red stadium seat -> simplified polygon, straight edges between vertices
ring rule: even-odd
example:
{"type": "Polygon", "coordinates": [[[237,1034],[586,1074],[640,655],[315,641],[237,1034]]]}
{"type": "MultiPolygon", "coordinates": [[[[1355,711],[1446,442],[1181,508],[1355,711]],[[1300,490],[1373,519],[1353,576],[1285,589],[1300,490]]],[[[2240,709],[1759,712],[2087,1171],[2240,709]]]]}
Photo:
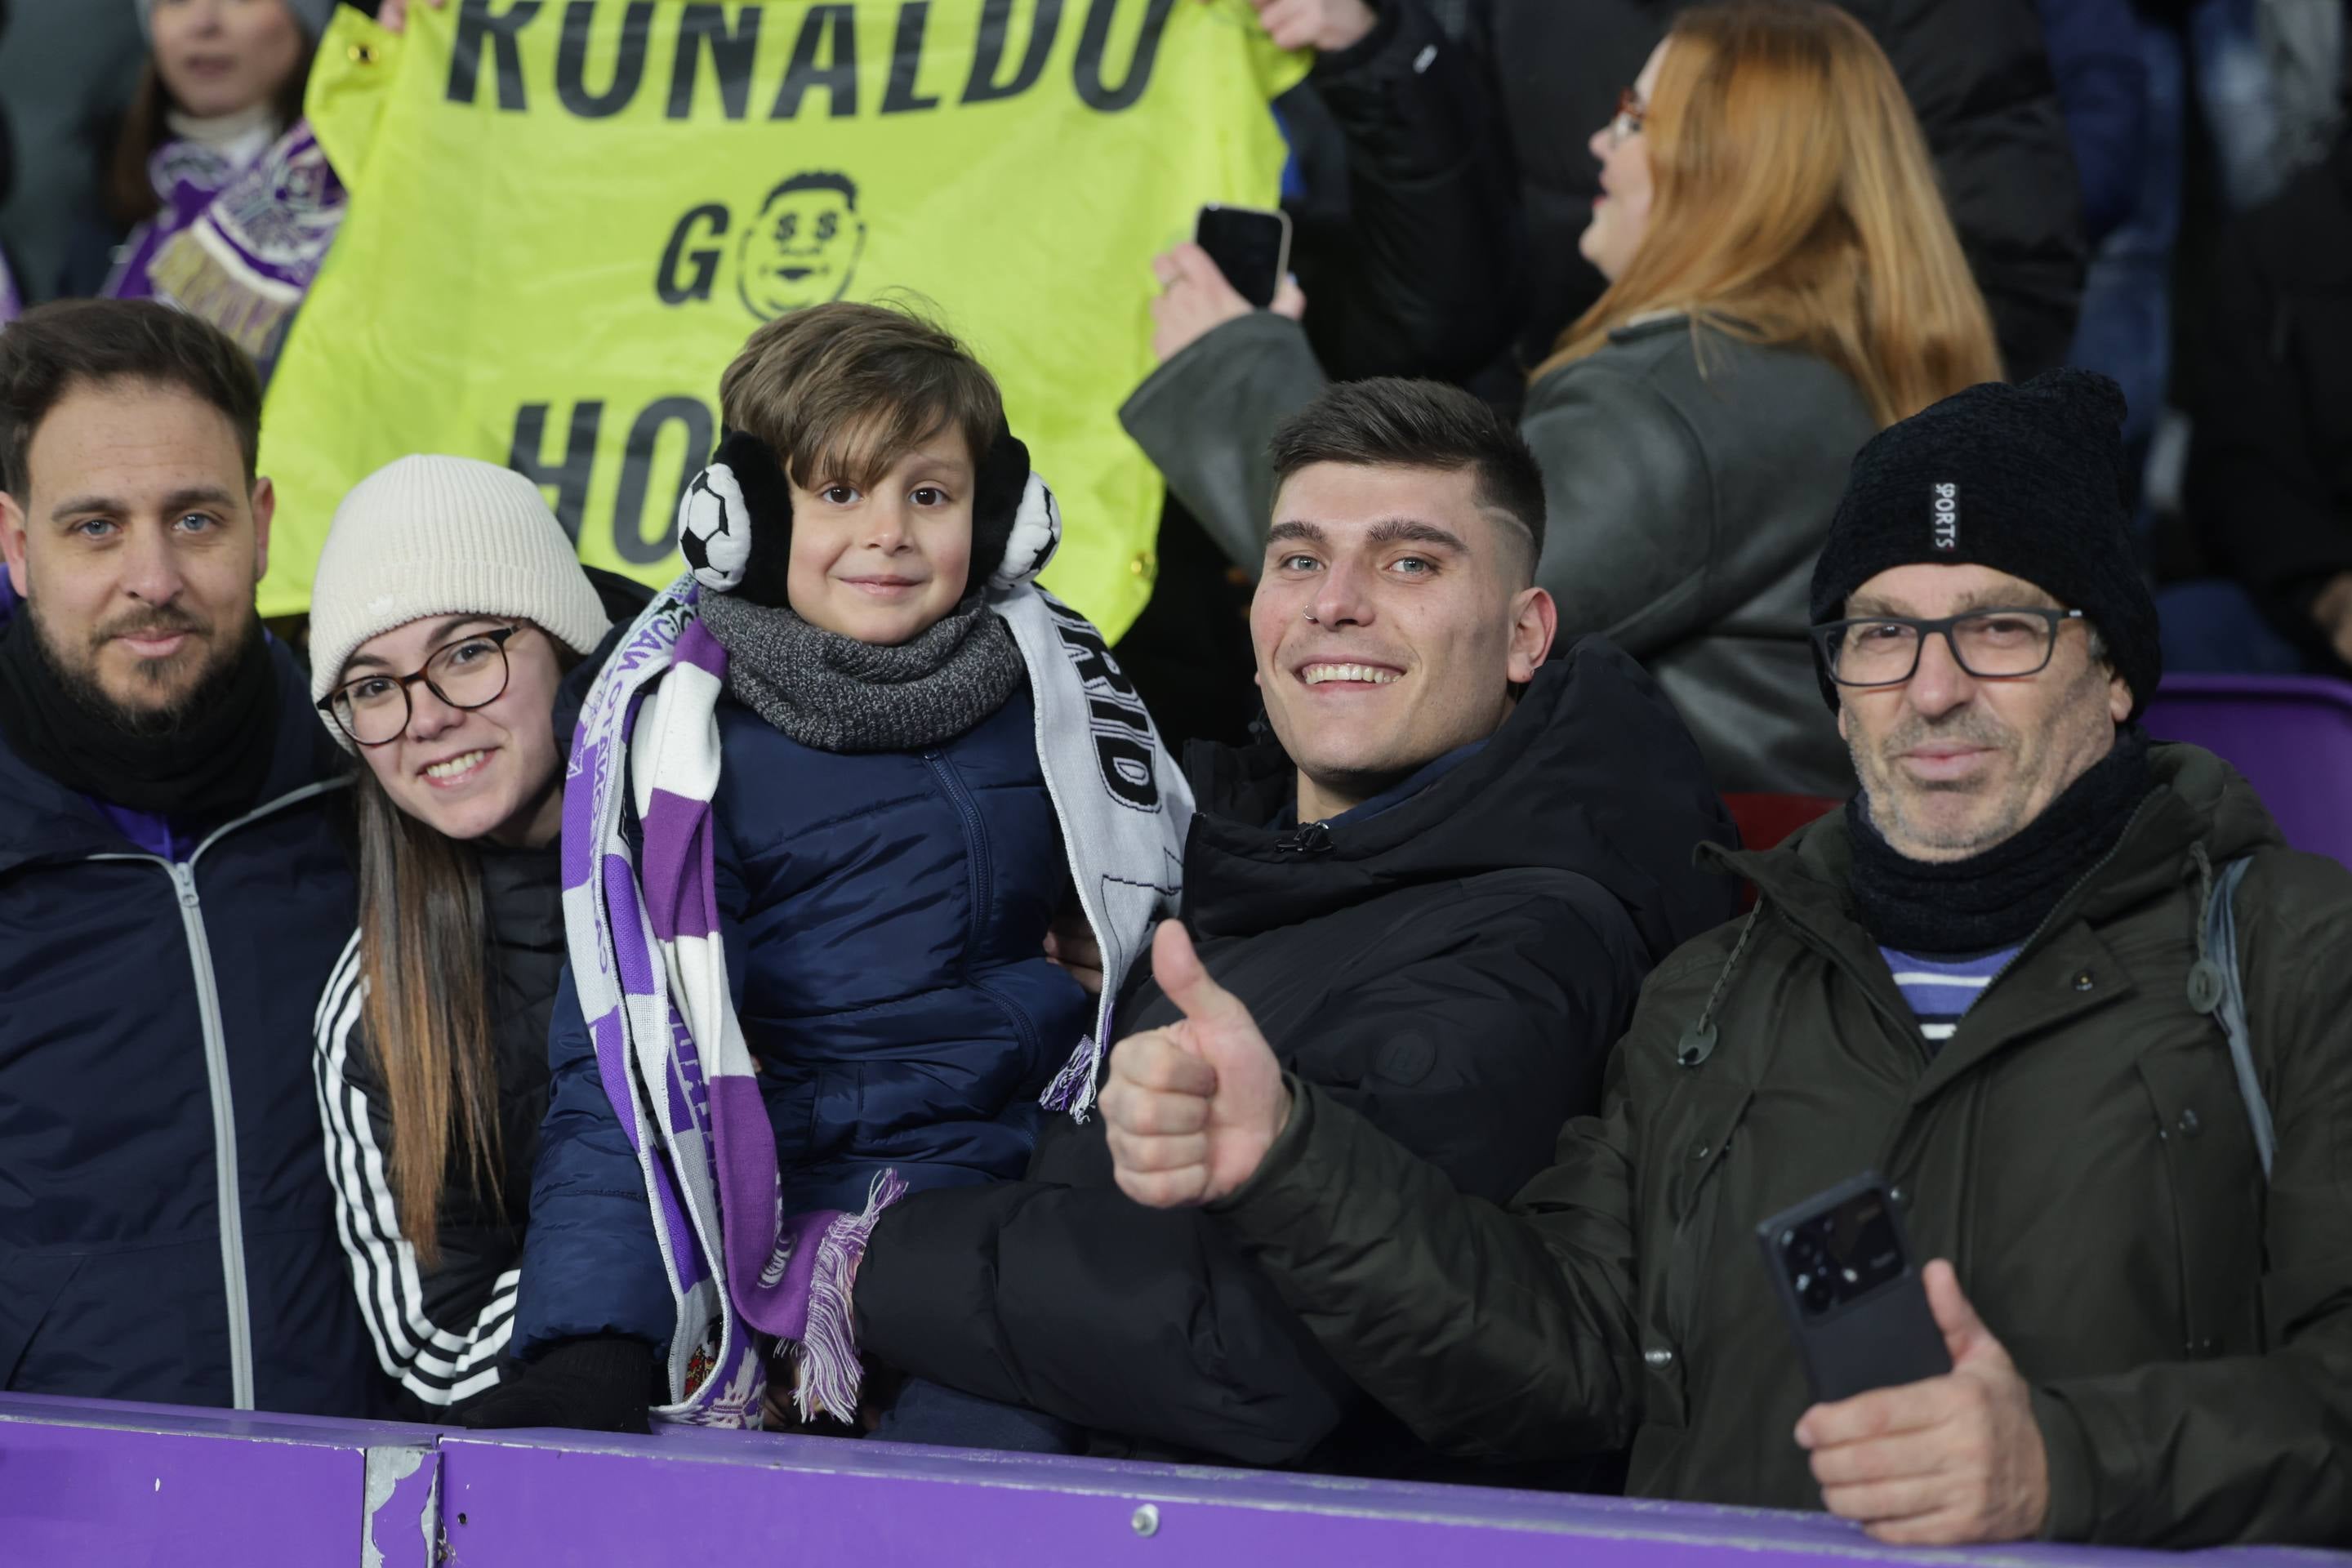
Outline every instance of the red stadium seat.
{"type": "Polygon", "coordinates": [[[1775,847],[1797,830],[1844,804],[1838,798],[1792,794],[1740,793],[1725,795],[1724,803],[1738,829],[1743,847],[1753,850],[1775,847]]]}

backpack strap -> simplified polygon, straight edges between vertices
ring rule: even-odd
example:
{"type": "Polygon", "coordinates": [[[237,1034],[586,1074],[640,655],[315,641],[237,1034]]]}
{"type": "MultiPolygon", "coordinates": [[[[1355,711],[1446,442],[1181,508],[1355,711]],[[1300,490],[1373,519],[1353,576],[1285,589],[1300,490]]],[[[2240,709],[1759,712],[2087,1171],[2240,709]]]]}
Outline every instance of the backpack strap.
{"type": "Polygon", "coordinates": [[[2273,1118],[2255,1073],[2241,971],[2233,899],[2251,865],[2251,855],[2228,861],[2212,879],[2203,911],[2200,935],[2200,954],[2189,973],[2189,998],[2199,1013],[2214,1016],[2223,1031],[2266,1183],[2272,1173],[2275,1145],[2273,1118]]]}

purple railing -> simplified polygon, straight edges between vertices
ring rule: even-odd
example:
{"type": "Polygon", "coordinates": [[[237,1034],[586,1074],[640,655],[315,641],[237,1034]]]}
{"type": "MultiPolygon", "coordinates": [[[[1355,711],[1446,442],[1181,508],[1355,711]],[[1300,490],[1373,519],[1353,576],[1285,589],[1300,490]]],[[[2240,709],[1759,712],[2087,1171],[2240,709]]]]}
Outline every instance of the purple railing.
{"type": "MultiPolygon", "coordinates": [[[[1778,1568],[1873,1562],[2071,1568],[2163,1561],[2122,1550],[2033,1546],[1928,1552],[1891,1550],[1824,1516],[1231,1470],[1027,1457],[779,1436],[668,1430],[651,1438],[439,1432],[432,1428],[0,1395],[0,1563],[44,1568],[169,1564],[175,1568],[401,1568],[729,1563],[900,1568],[1053,1568],[1065,1563],[1226,1568],[1421,1568],[1461,1563],[1493,1568],[1778,1568]]],[[[2352,1559],[2277,1548],[2209,1554],[2230,1568],[2307,1568],[2352,1559]]]]}

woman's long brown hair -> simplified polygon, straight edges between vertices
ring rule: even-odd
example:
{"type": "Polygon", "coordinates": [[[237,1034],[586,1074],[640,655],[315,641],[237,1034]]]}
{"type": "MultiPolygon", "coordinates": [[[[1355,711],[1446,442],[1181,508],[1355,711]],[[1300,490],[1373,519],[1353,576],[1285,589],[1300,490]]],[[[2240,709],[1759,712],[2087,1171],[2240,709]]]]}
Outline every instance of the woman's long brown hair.
{"type": "Polygon", "coordinates": [[[390,1172],[404,1235],[428,1267],[437,1257],[439,1207],[454,1156],[474,1190],[499,1203],[501,1180],[497,1074],[485,973],[488,929],[478,860],[471,845],[450,838],[400,810],[362,763],[357,790],[361,961],[366,989],[362,1014],[371,1051],[383,1082],[392,1131],[390,1172]]]}
{"type": "MultiPolygon", "coordinates": [[[[140,80],[117,132],[102,188],[103,205],[113,221],[130,227],[156,216],[162,205],[149,171],[150,160],[171,134],[165,116],[173,106],[150,50],[140,80]]],[[[300,56],[296,68],[274,96],[274,111],[281,131],[303,116],[308,76],[315,55],[315,40],[310,40],[300,56]]]]}
{"type": "Polygon", "coordinates": [[[1819,0],[1737,0],[1687,10],[1676,16],[1643,126],[1654,194],[1645,232],[1623,274],[1567,332],[1537,377],[1597,351],[1613,331],[1643,313],[1671,310],[1748,342],[1800,347],[1843,369],[1861,389],[1882,426],[1959,390],[2002,375],[1989,313],[1959,247],[1917,120],[1880,47],[1853,16],[1819,0]]]}

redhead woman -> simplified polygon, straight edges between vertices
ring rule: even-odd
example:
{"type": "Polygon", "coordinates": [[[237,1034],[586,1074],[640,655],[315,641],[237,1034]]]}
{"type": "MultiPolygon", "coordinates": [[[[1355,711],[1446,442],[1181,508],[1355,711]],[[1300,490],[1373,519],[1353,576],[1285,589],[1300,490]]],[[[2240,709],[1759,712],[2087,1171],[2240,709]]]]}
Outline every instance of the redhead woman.
{"type": "MultiPolygon", "coordinates": [[[[1697,739],[1718,790],[1844,795],[1853,788],[1849,759],[1820,698],[1807,634],[1806,587],[1854,451],[1878,428],[2001,371],[1985,306],[1966,268],[1915,117],[1884,54],[1857,21],[1818,0],[1738,0],[1684,11],[1591,144],[1604,192],[1581,244],[1612,287],[1533,374],[1521,426],[1545,472],[1550,531],[1538,579],[1559,602],[1562,639],[1603,633],[1644,661],[1697,739]]],[[[1255,568],[1262,558],[1272,491],[1265,434],[1315,395],[1323,378],[1294,321],[1249,308],[1213,274],[1161,260],[1160,342],[1180,344],[1121,410],[1127,426],[1237,563],[1255,568]]]]}

